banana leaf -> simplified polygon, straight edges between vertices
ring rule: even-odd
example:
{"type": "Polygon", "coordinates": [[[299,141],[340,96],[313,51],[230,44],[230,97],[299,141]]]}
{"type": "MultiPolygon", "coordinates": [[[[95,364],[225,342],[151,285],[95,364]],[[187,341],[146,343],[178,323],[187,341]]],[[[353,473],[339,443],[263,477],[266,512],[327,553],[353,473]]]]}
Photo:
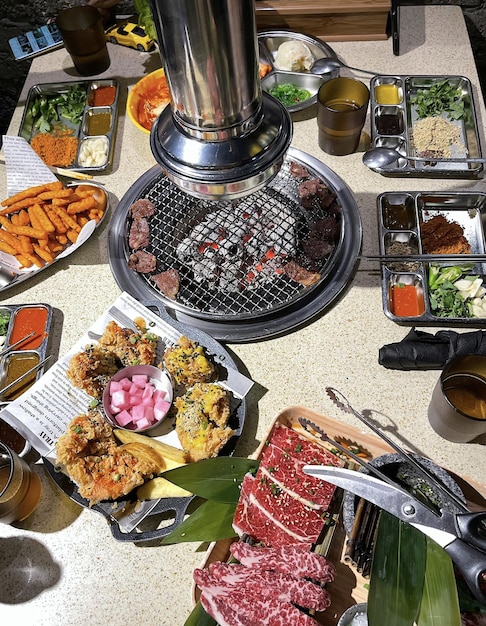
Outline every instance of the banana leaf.
{"type": "Polygon", "coordinates": [[[209,615],[206,612],[203,608],[200,602],[198,602],[189,616],[184,625],[185,626],[217,626],[217,622],[209,615]]]}
{"type": "Polygon", "coordinates": [[[164,472],[164,478],[194,494],[209,500],[237,504],[240,494],[240,486],[245,474],[250,471],[256,471],[259,465],[259,461],[246,458],[228,457],[217,457],[190,464],[164,472]]]}
{"type": "Polygon", "coordinates": [[[208,500],[200,506],[175,529],[162,540],[161,544],[164,545],[186,542],[211,542],[236,536],[232,523],[235,512],[235,505],[232,503],[224,503],[208,500]]]}
{"type": "Polygon", "coordinates": [[[367,610],[369,626],[413,626],[419,612],[422,595],[426,564],[426,537],[418,530],[386,512],[381,511],[371,569],[367,610]]]}
{"type": "Polygon", "coordinates": [[[440,546],[430,539],[426,537],[427,551],[425,577],[423,595],[417,622],[418,626],[461,626],[461,619],[456,581],[451,559],[440,546]]]}

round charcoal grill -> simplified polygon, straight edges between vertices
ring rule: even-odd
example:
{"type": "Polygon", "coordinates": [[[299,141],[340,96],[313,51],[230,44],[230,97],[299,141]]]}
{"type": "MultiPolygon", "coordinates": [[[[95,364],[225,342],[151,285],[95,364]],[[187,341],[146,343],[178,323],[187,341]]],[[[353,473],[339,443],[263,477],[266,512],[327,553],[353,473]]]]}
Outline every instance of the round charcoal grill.
{"type": "Polygon", "coordinates": [[[172,183],[157,166],[143,175],[122,198],[110,223],[109,242],[110,265],[116,281],[121,288],[145,303],[162,302],[175,318],[202,329],[222,341],[245,341],[272,336],[294,328],[328,307],[339,295],[351,279],[361,245],[362,234],[359,213],[352,194],[340,178],[320,161],[291,147],[285,162],[273,181],[260,191],[233,202],[200,199],[186,193],[172,183]],[[250,241],[262,240],[261,254],[267,249],[269,236],[278,249],[289,250],[290,255],[298,258],[302,243],[315,221],[328,215],[327,211],[319,207],[306,209],[301,205],[298,186],[301,181],[288,172],[291,161],[307,167],[311,177],[321,179],[335,195],[340,208],[338,216],[339,234],[336,245],[331,254],[312,268],[320,274],[319,280],[311,286],[304,286],[272,267],[271,260],[256,268],[245,257],[253,258],[240,225],[247,220],[256,221],[251,232],[262,231],[250,241]],[[157,206],[156,214],[149,218],[151,243],[145,249],[157,257],[157,269],[149,274],[141,274],[128,268],[127,261],[131,251],[127,242],[131,223],[130,207],[138,198],[147,198],[157,206]],[[197,265],[191,238],[195,232],[203,231],[202,240],[206,247],[221,230],[221,223],[231,236],[223,253],[217,244],[211,258],[212,248],[206,250],[204,266],[197,265]],[[181,287],[175,301],[165,297],[150,276],[171,268],[178,269],[181,287]],[[263,224],[254,216],[263,216],[263,224]]]}

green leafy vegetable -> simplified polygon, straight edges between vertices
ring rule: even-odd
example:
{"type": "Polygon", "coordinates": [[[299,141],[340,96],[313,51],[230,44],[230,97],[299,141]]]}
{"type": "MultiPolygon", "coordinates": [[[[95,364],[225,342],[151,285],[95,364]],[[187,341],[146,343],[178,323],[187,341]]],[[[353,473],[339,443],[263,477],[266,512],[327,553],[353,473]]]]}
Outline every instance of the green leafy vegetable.
{"type": "Polygon", "coordinates": [[[307,90],[298,88],[296,85],[290,83],[279,85],[270,89],[269,88],[269,93],[276,98],[286,106],[290,106],[297,103],[308,99],[311,97],[311,93],[307,90]]]}
{"type": "Polygon", "coordinates": [[[0,336],[5,336],[7,332],[9,322],[10,318],[10,313],[8,312],[1,312],[0,315],[0,336]]]}
{"type": "Polygon", "coordinates": [[[201,505],[174,530],[162,540],[161,544],[166,545],[185,542],[210,542],[235,537],[236,533],[232,525],[235,512],[235,503],[224,503],[208,500],[201,505]]]}
{"type": "Polygon", "coordinates": [[[203,608],[200,602],[198,602],[189,616],[184,625],[185,626],[217,626],[216,622],[203,608]]]}
{"type": "Polygon", "coordinates": [[[415,96],[411,97],[410,101],[416,108],[419,118],[438,116],[445,111],[451,120],[457,120],[465,117],[465,105],[463,95],[461,89],[453,87],[446,78],[434,83],[429,87],[418,90],[415,96]]]}
{"type": "Polygon", "coordinates": [[[372,564],[367,610],[369,626],[413,626],[419,611],[422,595],[426,564],[426,549],[425,536],[418,530],[382,510],[380,516],[372,564]]]}
{"type": "Polygon", "coordinates": [[[463,274],[471,269],[471,264],[446,267],[442,267],[432,264],[429,269],[428,277],[429,299],[432,312],[437,317],[472,317],[470,304],[460,293],[454,284],[463,274]]]}
{"type": "Polygon", "coordinates": [[[259,461],[246,458],[228,457],[216,457],[164,472],[164,478],[194,494],[206,499],[235,505],[238,501],[240,494],[240,486],[244,476],[248,472],[256,470],[259,465],[259,461]]]}
{"type": "Polygon", "coordinates": [[[137,18],[138,23],[145,31],[149,37],[155,41],[157,41],[157,35],[156,31],[150,6],[149,5],[148,0],[134,0],[133,3],[136,14],[137,12],[138,20],[137,18]]]}
{"type": "Polygon", "coordinates": [[[461,619],[456,581],[451,559],[440,546],[430,539],[426,537],[427,551],[424,587],[419,616],[417,622],[418,626],[457,626],[461,626],[461,619]]]}
{"type": "Polygon", "coordinates": [[[29,112],[32,119],[34,129],[43,132],[48,132],[52,131],[55,125],[63,118],[75,125],[80,124],[86,103],[86,99],[87,95],[86,88],[80,85],[70,86],[67,91],[59,94],[41,94],[33,98],[29,108],[29,112]]]}

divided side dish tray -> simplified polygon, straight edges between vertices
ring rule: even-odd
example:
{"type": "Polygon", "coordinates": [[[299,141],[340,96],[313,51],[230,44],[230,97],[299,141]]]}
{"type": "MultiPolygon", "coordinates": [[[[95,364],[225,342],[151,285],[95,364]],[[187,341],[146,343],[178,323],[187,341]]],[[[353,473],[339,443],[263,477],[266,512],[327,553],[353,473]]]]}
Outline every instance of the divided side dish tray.
{"type": "MultiPolygon", "coordinates": [[[[327,557],[336,567],[336,579],[326,587],[331,596],[332,603],[328,609],[312,616],[323,626],[335,626],[346,609],[355,604],[367,601],[369,579],[363,578],[357,570],[344,561],[344,552],[346,545],[346,535],[341,518],[337,524],[327,557]]],[[[356,444],[374,458],[394,451],[383,441],[373,434],[369,435],[344,423],[322,415],[308,408],[300,406],[291,406],[282,410],[276,417],[253,457],[260,458],[265,447],[265,443],[275,425],[280,424],[290,427],[312,440],[313,436],[302,428],[298,418],[307,419],[321,429],[332,439],[350,444],[356,444]]],[[[486,504],[486,486],[468,478],[463,478],[453,475],[454,480],[457,481],[466,498],[471,510],[482,510],[486,504]]],[[[215,542],[211,544],[200,567],[206,569],[213,561],[227,561],[230,557],[229,547],[234,538],[215,542]]],[[[193,583],[192,595],[195,604],[199,599],[199,590],[193,583]]],[[[318,439],[314,439],[329,448],[333,447],[318,439]]]]}
{"type": "Polygon", "coordinates": [[[383,147],[396,149],[403,156],[390,165],[371,169],[385,176],[401,176],[443,178],[479,178],[483,168],[482,163],[468,163],[454,162],[453,158],[482,157],[478,126],[471,82],[464,76],[380,76],[372,77],[370,85],[370,114],[372,147],[383,147]],[[461,92],[464,104],[465,118],[451,121],[444,112],[439,116],[454,124],[460,133],[460,142],[464,148],[452,145],[450,160],[433,164],[414,160],[418,155],[414,147],[413,134],[413,127],[419,119],[416,106],[412,101],[419,90],[425,90],[445,79],[450,85],[461,92]],[[377,89],[381,86],[396,88],[397,102],[393,104],[381,104],[377,89]],[[386,119],[391,120],[395,118],[394,128],[391,132],[383,128],[386,119]]]}
{"type": "Polygon", "coordinates": [[[275,64],[278,50],[281,44],[285,42],[303,43],[310,51],[314,60],[325,58],[336,58],[336,54],[331,47],[319,39],[306,34],[283,30],[263,30],[258,32],[259,56],[260,62],[270,67],[270,71],[262,78],[262,89],[267,91],[284,84],[292,84],[301,89],[307,90],[312,95],[308,99],[286,106],[287,110],[291,113],[307,109],[317,103],[317,93],[321,85],[330,78],[338,76],[338,70],[322,75],[314,74],[309,71],[293,71],[281,69],[275,64]]]}
{"type": "MultiPolygon", "coordinates": [[[[73,88],[80,88],[86,90],[86,101],[81,121],[76,124],[61,116],[59,122],[64,127],[77,139],[78,143],[76,156],[73,163],[61,166],[66,169],[93,173],[105,171],[112,163],[117,126],[119,93],[120,89],[118,81],[111,79],[101,79],[70,82],[50,83],[38,84],[31,87],[28,94],[20,127],[18,134],[29,143],[39,131],[35,127],[35,121],[32,116],[32,107],[37,98],[46,98],[66,94],[73,88]],[[97,138],[106,145],[106,160],[98,165],[92,165],[84,163],[81,156],[83,143],[97,138]],[[108,105],[96,105],[94,98],[96,90],[105,87],[115,88],[113,102],[108,105]],[[96,116],[104,116],[108,121],[103,132],[94,132],[90,130],[91,123],[96,116]]],[[[56,135],[57,130],[54,126],[49,134],[56,135]]]]}
{"type": "MultiPolygon", "coordinates": [[[[13,374],[16,363],[21,367],[23,371],[27,371],[41,362],[47,357],[53,314],[53,310],[50,305],[41,303],[33,304],[0,304],[0,314],[10,316],[7,330],[0,348],[0,352],[6,351],[4,355],[0,356],[0,389],[6,387],[11,381],[10,371],[13,374]],[[33,337],[9,350],[9,347],[16,343],[22,337],[32,332],[36,333],[33,337]]],[[[30,384],[42,376],[46,366],[41,366],[32,376],[30,384]]],[[[12,398],[0,396],[0,402],[7,402],[12,398]]],[[[17,390],[14,386],[13,391],[15,396],[20,395],[21,387],[17,390]]]]}
{"type": "MultiPolygon", "coordinates": [[[[174,530],[184,519],[193,497],[164,498],[142,502],[129,495],[116,501],[105,501],[90,507],[89,502],[80,495],[74,482],[64,474],[58,471],[49,459],[44,457],[43,461],[47,472],[59,488],[72,500],[84,508],[97,512],[107,519],[112,535],[115,539],[122,542],[139,542],[150,541],[164,537],[174,530]]],[[[156,303],[143,303],[146,307],[156,313],[167,324],[183,335],[197,342],[204,347],[208,355],[219,363],[238,371],[235,361],[226,349],[209,335],[190,326],[173,320],[163,308],[156,303]]],[[[246,412],[246,401],[244,396],[234,408],[228,424],[235,430],[235,434],[225,445],[219,454],[230,456],[234,453],[234,449],[243,429],[246,412]]]]}
{"type": "MultiPolygon", "coordinates": [[[[377,203],[380,255],[392,255],[390,248],[394,243],[408,244],[413,254],[422,255],[422,250],[421,224],[440,214],[450,223],[455,222],[463,228],[464,235],[471,247],[471,254],[485,255],[484,261],[471,261],[475,265],[466,273],[486,277],[486,192],[386,192],[378,196],[377,203]]],[[[434,314],[430,302],[430,295],[427,283],[429,268],[433,261],[397,261],[394,257],[393,261],[381,260],[383,309],[387,317],[398,323],[417,325],[450,325],[480,327],[486,325],[486,318],[470,317],[440,317],[434,314]],[[392,299],[392,290],[396,284],[407,285],[414,285],[421,301],[423,295],[423,306],[419,315],[401,316],[394,313],[392,299]]],[[[462,259],[448,260],[443,257],[437,263],[440,267],[468,264],[468,254],[461,254],[462,259]]]]}

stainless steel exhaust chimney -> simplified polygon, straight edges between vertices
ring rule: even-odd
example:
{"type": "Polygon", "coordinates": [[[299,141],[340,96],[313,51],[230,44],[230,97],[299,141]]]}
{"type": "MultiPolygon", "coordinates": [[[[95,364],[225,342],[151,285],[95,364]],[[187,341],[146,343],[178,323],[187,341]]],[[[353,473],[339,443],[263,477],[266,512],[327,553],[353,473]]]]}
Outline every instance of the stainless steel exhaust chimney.
{"type": "Polygon", "coordinates": [[[150,139],[152,152],[165,173],[178,187],[195,196],[207,199],[235,199],[256,191],[266,185],[279,171],[292,138],[292,123],[289,113],[281,103],[262,91],[259,76],[259,59],[254,0],[150,0],[163,64],[172,98],[171,106],[166,108],[156,121],[152,129],[150,139]]]}

